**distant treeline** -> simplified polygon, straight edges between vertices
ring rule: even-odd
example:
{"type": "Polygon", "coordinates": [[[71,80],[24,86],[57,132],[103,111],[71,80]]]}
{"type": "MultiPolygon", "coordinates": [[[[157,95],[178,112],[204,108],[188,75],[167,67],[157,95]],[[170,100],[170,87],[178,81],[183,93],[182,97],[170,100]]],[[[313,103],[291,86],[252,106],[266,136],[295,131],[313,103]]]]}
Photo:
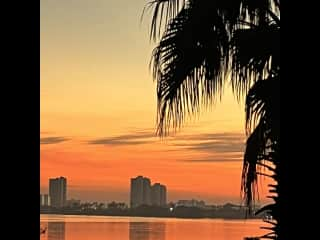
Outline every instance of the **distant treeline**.
{"type": "Polygon", "coordinates": [[[187,207],[181,206],[172,208],[151,206],[142,206],[135,208],[124,208],[126,209],[116,208],[95,209],[87,208],[87,209],[79,207],[77,208],[67,208],[59,209],[48,207],[43,207],[39,210],[41,214],[54,214],[77,215],[94,215],[117,216],[128,216],[151,217],[163,217],[186,218],[215,218],[234,219],[257,218],[263,218],[263,213],[256,216],[248,214],[245,208],[237,207],[230,205],[226,205],[210,209],[206,209],[194,207],[187,207]]]}

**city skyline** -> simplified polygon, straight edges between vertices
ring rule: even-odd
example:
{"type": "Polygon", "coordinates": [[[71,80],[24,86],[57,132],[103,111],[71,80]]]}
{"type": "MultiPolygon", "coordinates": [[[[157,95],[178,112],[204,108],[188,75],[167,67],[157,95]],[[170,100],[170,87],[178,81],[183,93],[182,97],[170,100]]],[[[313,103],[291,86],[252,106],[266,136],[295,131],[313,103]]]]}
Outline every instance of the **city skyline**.
{"type": "MultiPolygon", "coordinates": [[[[156,86],[152,79],[148,66],[154,43],[148,41],[149,21],[144,20],[140,23],[141,12],[147,1],[84,1],[55,1],[41,0],[41,25],[40,34],[41,40],[40,129],[40,192],[48,192],[48,177],[60,175],[68,177],[68,194],[76,199],[104,201],[111,200],[128,202],[130,185],[126,179],[137,175],[152,176],[155,182],[165,182],[170,188],[169,199],[176,200],[189,198],[202,199],[211,203],[241,202],[240,189],[243,151],[245,146],[244,119],[244,102],[237,103],[232,94],[231,87],[226,88],[220,103],[205,111],[193,121],[189,121],[176,134],[162,140],[155,136],[156,110],[156,86]]],[[[261,189],[261,200],[266,201],[267,186],[269,182],[265,180],[261,189]]]]}
{"type": "MultiPolygon", "coordinates": [[[[67,178],[62,176],[58,177],[50,177],[48,182],[51,183],[52,188],[50,196],[50,187],[47,192],[45,191],[40,191],[40,206],[58,207],[59,208],[63,207],[68,206],[72,203],[76,203],[78,204],[86,202],[90,202],[111,203],[117,202],[124,203],[131,207],[132,205],[131,201],[132,195],[133,184],[137,181],[141,180],[139,187],[143,186],[148,188],[148,193],[138,190],[144,199],[138,200],[142,202],[140,205],[161,206],[165,206],[168,204],[176,203],[177,205],[194,206],[202,205],[206,204],[211,205],[216,205],[230,203],[229,201],[208,202],[203,199],[192,196],[187,196],[184,198],[170,199],[166,196],[168,196],[167,186],[158,182],[154,182],[152,185],[150,178],[139,175],[135,177],[130,178],[130,187],[128,191],[128,198],[124,200],[111,199],[111,198],[100,201],[96,199],[91,199],[88,201],[85,199],[78,198],[71,194],[71,197],[67,190],[67,178]],[[57,196],[53,196],[53,204],[52,204],[51,195],[56,195],[57,196]],[[185,202],[187,204],[181,204],[185,202]]],[[[233,203],[237,204],[237,201],[231,201],[233,203]]],[[[135,207],[140,206],[136,205],[135,207]]]]}

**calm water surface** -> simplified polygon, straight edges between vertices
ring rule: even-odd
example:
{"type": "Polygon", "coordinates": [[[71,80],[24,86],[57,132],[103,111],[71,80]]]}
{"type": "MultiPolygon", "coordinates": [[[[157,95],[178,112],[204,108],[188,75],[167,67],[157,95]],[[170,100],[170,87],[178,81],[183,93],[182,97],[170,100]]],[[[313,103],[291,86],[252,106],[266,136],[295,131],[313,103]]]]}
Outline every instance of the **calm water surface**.
{"type": "Polygon", "coordinates": [[[185,219],[163,218],[124,217],[98,216],[83,216],[45,215],[40,214],[40,225],[47,228],[46,233],[40,236],[40,240],[131,240],[199,240],[197,239],[206,240],[218,239],[225,240],[243,240],[244,237],[261,235],[266,232],[259,227],[267,225],[261,220],[233,220],[211,219],[185,219]]]}

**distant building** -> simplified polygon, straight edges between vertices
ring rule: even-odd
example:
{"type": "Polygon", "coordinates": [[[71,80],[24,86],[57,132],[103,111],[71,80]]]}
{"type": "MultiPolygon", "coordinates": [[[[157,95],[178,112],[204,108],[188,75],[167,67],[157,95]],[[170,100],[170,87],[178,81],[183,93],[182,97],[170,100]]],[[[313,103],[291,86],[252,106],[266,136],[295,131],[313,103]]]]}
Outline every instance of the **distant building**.
{"type": "Polygon", "coordinates": [[[139,176],[135,178],[131,178],[130,198],[130,207],[132,208],[137,207],[141,205],[150,205],[151,203],[151,188],[150,179],[142,176],[139,176]]]}
{"type": "Polygon", "coordinates": [[[47,194],[40,194],[40,206],[49,206],[51,205],[50,200],[50,196],[47,194]]]}
{"type": "Polygon", "coordinates": [[[151,204],[155,206],[160,206],[160,205],[161,187],[159,183],[155,183],[157,184],[152,185],[151,190],[151,204]]]}
{"type": "Polygon", "coordinates": [[[205,206],[206,206],[204,201],[198,201],[193,199],[191,200],[180,200],[176,203],[176,207],[177,206],[192,207],[205,208],[205,206]]]}
{"type": "Polygon", "coordinates": [[[67,201],[67,179],[63,177],[59,177],[61,178],[57,178],[49,179],[49,193],[51,201],[51,206],[53,207],[60,208],[66,206],[67,201]]]}
{"type": "Polygon", "coordinates": [[[166,186],[162,185],[161,184],[160,193],[160,206],[166,206],[167,202],[167,193],[166,186]]]}
{"type": "Polygon", "coordinates": [[[142,204],[145,205],[151,205],[151,183],[149,178],[143,178],[143,200],[142,204]]]}
{"type": "Polygon", "coordinates": [[[66,201],[66,206],[69,207],[80,207],[81,201],[79,200],[74,199],[70,199],[66,201]]]}
{"type": "Polygon", "coordinates": [[[113,202],[115,201],[112,202],[107,204],[108,209],[121,209],[123,210],[128,208],[126,204],[122,202],[113,202]]]}
{"type": "Polygon", "coordinates": [[[165,206],[166,206],[167,200],[167,191],[166,186],[163,185],[159,183],[155,183],[151,188],[151,184],[150,179],[142,176],[138,176],[135,178],[131,178],[130,199],[130,207],[133,208],[143,205],[165,206]]]}
{"type": "Polygon", "coordinates": [[[161,183],[155,183],[151,188],[151,204],[155,206],[165,206],[166,204],[166,188],[165,186],[160,184],[161,183]]]}

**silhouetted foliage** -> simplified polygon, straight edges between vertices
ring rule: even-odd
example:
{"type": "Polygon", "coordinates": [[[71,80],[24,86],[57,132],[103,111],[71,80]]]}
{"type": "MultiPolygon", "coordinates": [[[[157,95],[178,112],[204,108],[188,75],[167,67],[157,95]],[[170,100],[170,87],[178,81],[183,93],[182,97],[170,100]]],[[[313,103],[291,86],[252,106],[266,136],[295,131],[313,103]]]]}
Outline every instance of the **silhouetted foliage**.
{"type": "Polygon", "coordinates": [[[263,175],[271,178],[277,183],[270,186],[270,193],[274,203],[262,209],[271,214],[274,220],[270,222],[271,233],[262,237],[276,239],[280,238],[279,197],[280,118],[280,0],[154,0],[147,4],[146,9],[153,8],[153,16],[151,22],[150,38],[156,41],[160,39],[152,54],[151,64],[153,71],[153,76],[157,83],[158,115],[157,121],[158,125],[157,132],[161,137],[166,136],[171,128],[175,131],[184,121],[186,117],[199,114],[202,106],[207,107],[212,106],[221,96],[224,87],[230,78],[233,91],[237,98],[245,97],[246,125],[247,140],[243,166],[241,190],[250,214],[255,202],[258,191],[258,176],[263,175]]]}
{"type": "Polygon", "coordinates": [[[122,207],[122,203],[116,203],[112,202],[107,208],[85,208],[81,206],[74,207],[60,208],[54,208],[48,207],[44,208],[40,208],[40,213],[45,214],[53,214],[76,215],[91,215],[114,216],[130,216],[153,217],[164,217],[187,218],[213,218],[236,219],[243,219],[247,217],[258,219],[262,219],[264,214],[252,215],[246,216],[246,209],[242,207],[231,204],[227,204],[219,206],[206,206],[205,208],[193,207],[179,206],[163,207],[157,206],[143,205],[133,208],[122,207]]]}

